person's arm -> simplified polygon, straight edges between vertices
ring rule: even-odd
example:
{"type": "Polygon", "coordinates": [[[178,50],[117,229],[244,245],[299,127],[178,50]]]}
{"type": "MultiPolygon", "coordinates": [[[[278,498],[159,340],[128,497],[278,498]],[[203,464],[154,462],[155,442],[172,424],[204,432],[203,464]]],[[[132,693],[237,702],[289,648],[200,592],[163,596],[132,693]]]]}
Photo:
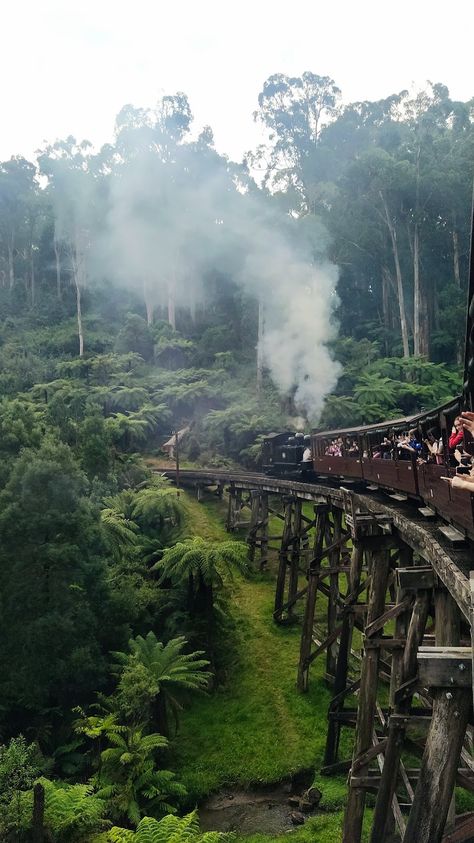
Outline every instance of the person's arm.
{"type": "Polygon", "coordinates": [[[452,449],[456,448],[463,440],[463,430],[457,431],[454,429],[449,439],[449,448],[452,449]]]}

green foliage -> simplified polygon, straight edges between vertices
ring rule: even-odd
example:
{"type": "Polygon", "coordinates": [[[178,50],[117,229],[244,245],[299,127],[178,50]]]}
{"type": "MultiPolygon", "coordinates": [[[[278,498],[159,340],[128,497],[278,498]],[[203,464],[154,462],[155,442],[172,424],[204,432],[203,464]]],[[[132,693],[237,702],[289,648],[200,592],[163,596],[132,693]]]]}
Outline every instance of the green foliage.
{"type": "Polygon", "coordinates": [[[21,827],[24,813],[22,801],[22,793],[31,787],[39,769],[38,764],[38,748],[32,744],[27,744],[25,738],[21,735],[16,738],[12,738],[7,745],[0,745],[0,832],[5,838],[9,831],[21,827]]]}
{"type": "Polygon", "coordinates": [[[140,822],[135,832],[128,831],[124,829],[114,828],[99,837],[95,838],[91,843],[230,843],[236,839],[235,834],[231,833],[209,832],[201,832],[196,810],[182,818],[167,816],[158,821],[149,817],[144,817],[140,822]]]}
{"type": "Polygon", "coordinates": [[[87,416],[78,428],[78,451],[81,464],[88,477],[92,478],[97,477],[102,478],[106,477],[109,471],[111,459],[110,454],[110,442],[107,434],[104,420],[102,416],[96,414],[87,416]]]}
{"type": "Polygon", "coordinates": [[[155,482],[139,490],[124,490],[118,494],[104,499],[107,508],[101,513],[109,544],[115,553],[120,551],[120,544],[125,548],[138,543],[140,555],[153,557],[157,552],[161,548],[178,534],[183,522],[184,514],[183,506],[173,489],[155,482]],[[139,538],[135,541],[131,534],[139,534],[139,538]]]}
{"type": "Polygon", "coordinates": [[[115,344],[115,349],[118,353],[123,354],[129,352],[133,352],[140,355],[146,361],[150,361],[153,356],[153,336],[145,320],[136,314],[127,314],[125,322],[118,335],[115,344]]]}
{"type": "Polygon", "coordinates": [[[194,652],[186,654],[182,652],[187,642],[183,636],[171,640],[165,645],[159,641],[151,630],[145,637],[139,636],[129,641],[130,653],[114,653],[114,657],[121,666],[117,697],[119,705],[126,715],[136,722],[145,721],[152,721],[162,734],[169,736],[169,713],[173,714],[176,720],[178,712],[183,707],[181,701],[187,692],[207,689],[209,674],[205,669],[210,662],[201,658],[203,652],[194,652]]]}
{"type": "Polygon", "coordinates": [[[72,690],[75,697],[97,686],[104,671],[100,626],[106,626],[108,599],[104,568],[100,556],[102,548],[98,517],[87,498],[87,481],[77,465],[69,448],[46,438],[37,452],[25,451],[17,460],[5,489],[0,495],[0,598],[2,603],[0,657],[3,667],[0,685],[3,701],[7,709],[38,711],[44,707],[69,704],[72,690]]]}
{"type": "Polygon", "coordinates": [[[91,834],[108,825],[106,818],[107,806],[106,802],[95,793],[92,785],[84,784],[67,784],[63,782],[49,781],[43,778],[39,780],[45,791],[45,827],[53,836],[56,843],[86,843],[90,840],[91,834]]]}
{"type": "Polygon", "coordinates": [[[119,412],[106,419],[105,428],[115,446],[126,451],[142,446],[151,440],[152,435],[158,430],[159,426],[165,424],[169,416],[169,411],[164,403],[154,406],[146,404],[136,411],[125,413],[119,412]]]}
{"type": "Polygon", "coordinates": [[[115,729],[107,732],[107,738],[111,746],[102,751],[100,769],[96,777],[98,796],[106,800],[112,817],[117,820],[125,818],[134,825],[138,824],[142,816],[147,812],[162,814],[175,812],[175,807],[171,802],[184,796],[186,792],[183,786],[176,782],[173,772],[157,768],[155,760],[156,751],[167,746],[167,739],[158,733],[144,734],[140,726],[128,726],[119,731],[115,729]]]}
{"type": "Polygon", "coordinates": [[[167,548],[164,552],[161,560],[155,564],[154,568],[160,575],[160,583],[168,579],[173,582],[180,583],[189,581],[191,576],[209,586],[222,587],[226,576],[232,576],[233,571],[237,570],[243,574],[248,573],[247,546],[243,543],[234,541],[214,542],[207,542],[199,536],[176,543],[173,547],[167,548]]]}

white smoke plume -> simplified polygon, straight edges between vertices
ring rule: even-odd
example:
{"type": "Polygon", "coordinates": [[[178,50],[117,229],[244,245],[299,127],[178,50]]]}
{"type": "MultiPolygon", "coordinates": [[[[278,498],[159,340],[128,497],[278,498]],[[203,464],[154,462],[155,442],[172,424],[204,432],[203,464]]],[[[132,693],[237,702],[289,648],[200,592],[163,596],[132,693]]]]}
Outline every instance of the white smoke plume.
{"type": "Polygon", "coordinates": [[[265,328],[261,349],[271,378],[283,394],[291,393],[298,408],[314,421],[320,414],[325,396],[335,387],[340,367],[331,357],[327,345],[337,334],[333,315],[337,299],[335,289],[339,271],[324,258],[326,236],[323,228],[312,217],[306,225],[284,213],[274,198],[266,196],[234,166],[216,154],[207,139],[176,145],[173,161],[166,161],[148,149],[134,154],[110,175],[105,222],[94,249],[95,271],[145,294],[149,308],[166,305],[170,296],[175,307],[194,307],[199,301],[205,307],[205,277],[210,273],[231,278],[264,307],[265,328]]]}

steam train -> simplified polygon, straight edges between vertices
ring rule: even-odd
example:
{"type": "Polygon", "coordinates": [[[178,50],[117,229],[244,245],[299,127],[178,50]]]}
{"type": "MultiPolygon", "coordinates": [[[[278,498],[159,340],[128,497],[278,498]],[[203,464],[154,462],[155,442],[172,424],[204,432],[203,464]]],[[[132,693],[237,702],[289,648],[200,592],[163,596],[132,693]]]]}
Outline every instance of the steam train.
{"type": "Polygon", "coordinates": [[[474,539],[474,495],[468,491],[456,489],[440,478],[455,475],[456,469],[450,462],[449,439],[454,420],[462,410],[463,402],[460,398],[427,413],[358,427],[348,427],[335,430],[313,431],[310,438],[288,432],[268,435],[263,442],[263,469],[268,475],[311,482],[316,482],[322,479],[340,483],[349,482],[383,489],[415,500],[425,505],[474,539]],[[389,445],[414,430],[420,446],[434,430],[442,441],[443,462],[437,463],[424,461],[416,454],[402,448],[393,447],[388,451],[389,445]],[[311,448],[311,459],[302,460],[306,450],[309,444],[311,448]]]}
{"type": "MultiPolygon", "coordinates": [[[[264,440],[262,453],[263,469],[267,474],[313,482],[323,479],[340,483],[349,482],[383,489],[402,497],[412,498],[437,513],[474,541],[474,494],[467,490],[455,488],[440,478],[453,477],[457,470],[452,463],[449,446],[449,438],[455,418],[464,410],[474,410],[474,212],[472,227],[463,392],[461,396],[438,408],[418,415],[362,426],[312,432],[311,437],[287,432],[269,435],[264,440]],[[422,445],[430,435],[442,440],[442,458],[435,462],[419,458],[422,454],[422,445]],[[387,456],[388,443],[393,443],[411,431],[420,447],[419,451],[393,447],[387,456]]],[[[474,455],[474,443],[469,434],[465,434],[464,446],[467,454],[474,455]]]]}

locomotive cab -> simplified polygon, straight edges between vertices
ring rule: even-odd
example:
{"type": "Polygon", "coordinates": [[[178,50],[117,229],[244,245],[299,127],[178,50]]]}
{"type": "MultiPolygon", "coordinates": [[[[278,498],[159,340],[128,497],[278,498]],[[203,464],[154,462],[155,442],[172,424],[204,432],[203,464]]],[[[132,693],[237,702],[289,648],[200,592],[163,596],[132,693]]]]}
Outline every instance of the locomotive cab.
{"type": "Polygon", "coordinates": [[[310,475],[312,471],[312,460],[303,459],[308,445],[307,438],[301,433],[294,434],[290,432],[275,434],[269,434],[263,441],[263,470],[267,475],[276,476],[282,476],[286,475],[297,476],[310,475]]]}

